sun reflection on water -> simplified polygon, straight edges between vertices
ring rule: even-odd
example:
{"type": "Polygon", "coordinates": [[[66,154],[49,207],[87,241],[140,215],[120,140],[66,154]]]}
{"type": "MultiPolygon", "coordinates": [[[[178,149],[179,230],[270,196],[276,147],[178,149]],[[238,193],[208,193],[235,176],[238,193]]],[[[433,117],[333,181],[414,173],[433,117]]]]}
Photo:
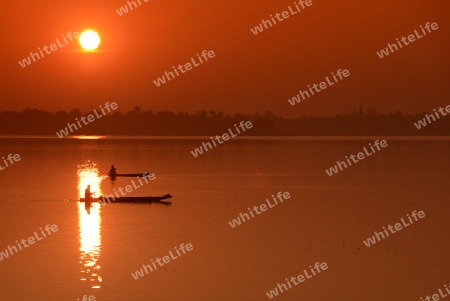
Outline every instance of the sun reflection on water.
{"type": "MultiPolygon", "coordinates": [[[[100,273],[101,267],[99,261],[101,253],[101,208],[98,203],[94,203],[88,212],[85,207],[85,203],[78,202],[79,232],[79,241],[81,281],[87,281],[92,288],[100,288],[102,280],[100,273]]],[[[78,178],[78,192],[79,198],[84,198],[84,191],[89,184],[92,191],[96,197],[101,196],[101,189],[100,185],[102,178],[99,174],[99,170],[95,163],[87,163],[85,164],[79,164],[77,168],[78,178]]]]}

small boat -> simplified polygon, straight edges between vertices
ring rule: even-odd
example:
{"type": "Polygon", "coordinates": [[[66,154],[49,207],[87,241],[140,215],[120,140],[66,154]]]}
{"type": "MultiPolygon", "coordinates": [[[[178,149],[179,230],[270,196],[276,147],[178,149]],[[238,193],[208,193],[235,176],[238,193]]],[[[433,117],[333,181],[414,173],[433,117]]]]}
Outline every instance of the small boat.
{"type": "Polygon", "coordinates": [[[147,175],[152,174],[149,172],[147,172],[135,174],[120,174],[108,172],[108,176],[112,179],[115,179],[117,177],[145,177],[147,175]]]}
{"type": "MultiPolygon", "coordinates": [[[[105,197],[105,200],[103,196],[98,198],[93,198],[89,201],[91,202],[120,203],[157,203],[167,205],[171,205],[172,203],[173,202],[164,201],[162,200],[168,199],[173,197],[169,194],[165,194],[167,195],[156,197],[149,196],[139,197],[119,197],[114,199],[110,198],[109,202],[105,197]]],[[[80,202],[86,202],[85,198],[80,198],[80,202]]]]}

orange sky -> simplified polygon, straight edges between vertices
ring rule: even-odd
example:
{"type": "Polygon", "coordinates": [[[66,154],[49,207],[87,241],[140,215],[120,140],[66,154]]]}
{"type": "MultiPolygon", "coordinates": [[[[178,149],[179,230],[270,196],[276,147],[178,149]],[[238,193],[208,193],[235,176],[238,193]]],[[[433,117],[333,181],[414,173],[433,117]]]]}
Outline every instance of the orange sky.
{"type": "Polygon", "coordinates": [[[115,10],[127,3],[122,0],[96,1],[92,0],[74,1],[47,0],[35,1],[16,0],[2,3],[3,16],[0,21],[4,42],[1,50],[2,104],[1,110],[19,110],[27,107],[48,110],[69,110],[76,107],[88,112],[109,101],[117,102],[121,111],[130,109],[137,105],[143,109],[183,111],[212,110],[247,113],[271,111],[289,118],[306,114],[321,115],[345,113],[361,104],[383,111],[419,112],[450,104],[448,81],[450,43],[448,11],[450,7],[448,1],[384,0],[373,2],[358,0],[328,1],[314,1],[312,6],[256,36],[249,31],[271,14],[284,12],[295,0],[269,1],[225,1],[213,2],[204,0],[182,1],[164,1],[152,0],[120,17],[115,10]],[[81,31],[87,28],[97,29],[102,39],[99,53],[81,53],[77,41],[23,68],[17,63],[39,48],[51,44],[68,31],[81,31]],[[202,50],[215,50],[215,58],[158,88],[152,82],[175,65],[184,64],[202,50]],[[320,82],[338,69],[348,69],[352,76],[293,107],[286,101],[308,86],[320,82]],[[439,29],[383,59],[375,54],[397,38],[411,34],[427,22],[438,22],[439,29]]]}

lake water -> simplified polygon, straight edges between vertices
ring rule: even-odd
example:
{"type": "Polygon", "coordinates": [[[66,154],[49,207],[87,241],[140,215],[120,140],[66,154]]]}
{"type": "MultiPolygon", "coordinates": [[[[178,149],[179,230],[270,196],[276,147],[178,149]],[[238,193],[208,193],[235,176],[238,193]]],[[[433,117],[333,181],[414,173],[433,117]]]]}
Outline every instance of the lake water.
{"type": "Polygon", "coordinates": [[[279,295],[275,300],[399,300],[416,300],[435,293],[450,281],[450,261],[446,259],[450,250],[448,186],[450,139],[387,138],[389,146],[331,177],[324,171],[351,154],[356,154],[377,138],[259,138],[233,139],[196,158],[189,152],[208,138],[82,139],[41,139],[0,138],[0,157],[18,153],[22,160],[0,172],[0,252],[16,244],[16,240],[27,239],[46,225],[57,224],[57,231],[0,262],[0,300],[24,301],[82,300],[83,295],[94,295],[97,300],[119,301],[164,300],[268,300],[266,293],[292,276],[296,277],[315,262],[327,262],[328,269],[279,295]],[[112,163],[120,173],[154,172],[156,179],[128,194],[134,196],[173,194],[172,206],[153,204],[120,204],[94,205],[89,214],[77,200],[89,183],[96,195],[108,194],[131,183],[132,178],[119,178],[113,183],[104,176],[112,163]],[[290,199],[234,228],[227,223],[249,207],[258,206],[278,191],[291,193],[290,199]],[[366,247],[362,242],[384,226],[393,225],[415,210],[423,210],[427,216],[370,247],[366,247]],[[136,280],[130,274],[166,255],[182,244],[192,244],[193,250],[136,280]]]}

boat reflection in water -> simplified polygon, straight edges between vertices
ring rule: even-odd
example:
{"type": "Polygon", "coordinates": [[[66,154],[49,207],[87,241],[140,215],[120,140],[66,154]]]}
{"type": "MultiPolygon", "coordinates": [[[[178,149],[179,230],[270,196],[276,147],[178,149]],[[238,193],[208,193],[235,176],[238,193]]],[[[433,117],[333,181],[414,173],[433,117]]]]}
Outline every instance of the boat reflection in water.
{"type": "MultiPolygon", "coordinates": [[[[101,267],[99,263],[101,252],[101,209],[99,204],[89,204],[89,210],[86,209],[84,203],[78,202],[79,232],[80,268],[81,274],[81,281],[87,281],[91,288],[100,288],[102,280],[100,273],[101,267]]],[[[84,164],[79,164],[77,169],[78,175],[78,198],[84,198],[84,192],[89,184],[92,191],[95,196],[101,196],[101,190],[100,185],[102,178],[99,174],[99,171],[95,163],[88,163],[84,164]]]]}

